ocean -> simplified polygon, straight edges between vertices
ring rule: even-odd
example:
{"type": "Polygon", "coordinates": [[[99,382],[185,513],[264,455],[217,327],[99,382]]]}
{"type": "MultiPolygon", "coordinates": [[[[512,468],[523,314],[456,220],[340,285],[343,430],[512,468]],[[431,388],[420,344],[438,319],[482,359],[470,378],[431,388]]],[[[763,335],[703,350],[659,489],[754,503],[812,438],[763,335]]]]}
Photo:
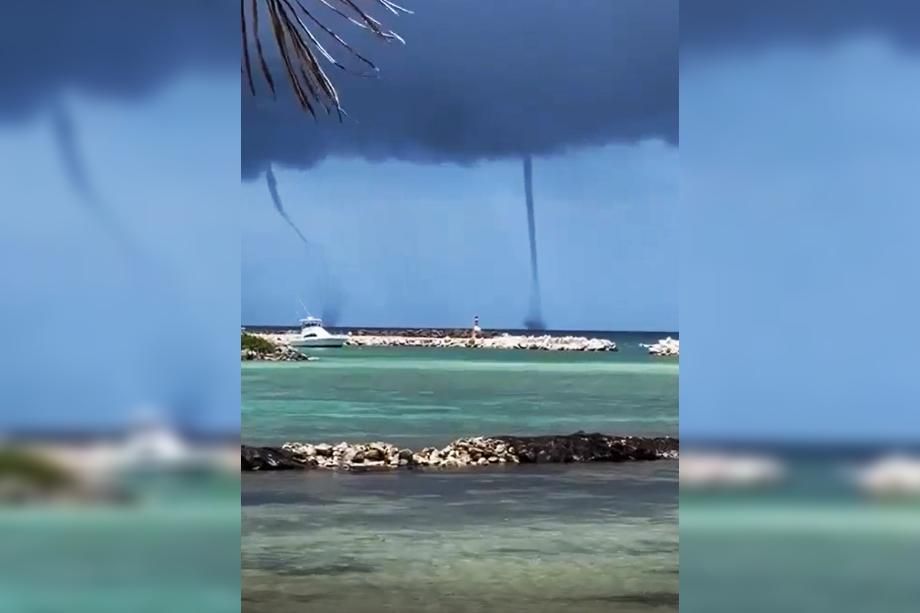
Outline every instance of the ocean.
{"type": "MultiPolygon", "coordinates": [[[[678,462],[665,461],[639,464],[488,467],[454,471],[401,471],[383,474],[349,474],[324,471],[244,475],[242,485],[242,583],[244,611],[402,611],[583,611],[676,611],[678,600],[678,462]]],[[[603,354],[397,348],[352,348],[316,352],[319,362],[246,364],[242,365],[242,438],[245,443],[278,445],[286,441],[388,441],[412,447],[442,444],[465,435],[567,433],[583,430],[619,434],[677,434],[678,361],[649,357],[639,343],[656,341],[660,335],[616,339],[621,351],[603,354]]]]}
{"type": "Polygon", "coordinates": [[[693,613],[733,613],[739,610],[754,613],[801,610],[804,602],[811,613],[842,613],[883,610],[887,613],[916,612],[920,594],[917,570],[920,566],[920,499],[875,499],[862,495],[851,481],[851,471],[891,452],[889,447],[863,444],[838,446],[816,442],[805,445],[770,444],[722,446],[762,454],[783,462],[786,479],[772,487],[716,491],[685,488],[680,498],[681,584],[681,609],[693,613]]]}
{"type": "Polygon", "coordinates": [[[305,363],[245,363],[242,368],[242,440],[249,444],[280,444],[286,441],[335,442],[339,441],[382,440],[408,446],[441,445],[461,436],[512,434],[566,434],[581,430],[615,434],[678,435],[678,363],[675,359],[650,357],[640,343],[657,341],[657,336],[618,339],[620,351],[607,353],[537,352],[463,349],[452,350],[415,348],[349,348],[311,351],[320,361],[305,363]]]}
{"type": "Polygon", "coordinates": [[[0,555],[0,610],[12,612],[67,611],[71,613],[158,613],[164,611],[194,611],[198,613],[220,613],[237,610],[240,594],[239,565],[240,531],[238,499],[240,484],[233,475],[206,479],[181,479],[165,488],[163,483],[145,485],[143,502],[126,506],[87,505],[43,506],[0,506],[0,533],[4,534],[0,555]]]}

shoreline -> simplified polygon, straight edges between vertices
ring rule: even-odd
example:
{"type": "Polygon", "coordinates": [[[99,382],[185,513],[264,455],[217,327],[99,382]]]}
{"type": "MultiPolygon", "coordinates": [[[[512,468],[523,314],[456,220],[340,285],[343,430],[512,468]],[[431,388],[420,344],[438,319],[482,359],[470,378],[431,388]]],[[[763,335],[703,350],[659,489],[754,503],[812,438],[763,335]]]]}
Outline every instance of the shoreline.
{"type": "MultiPolygon", "coordinates": [[[[538,335],[567,336],[600,336],[604,337],[623,336],[635,337],[639,336],[658,339],[668,337],[679,339],[679,331],[633,330],[550,329],[542,330],[532,330],[520,328],[483,328],[479,335],[483,337],[499,336],[505,334],[516,336],[538,335]]],[[[429,337],[460,336],[469,336],[471,329],[467,327],[439,327],[357,326],[330,326],[325,329],[337,334],[397,336],[414,337],[422,336],[429,337]]],[[[273,334],[296,333],[300,329],[295,325],[242,325],[243,331],[255,334],[273,334]]]]}
{"type": "Polygon", "coordinates": [[[288,442],[278,446],[252,446],[241,444],[241,472],[265,472],[291,470],[310,470],[381,471],[386,472],[403,469],[448,469],[520,464],[614,463],[679,459],[679,438],[665,436],[657,437],[623,436],[578,432],[566,435],[517,436],[503,435],[460,438],[441,448],[431,447],[415,450],[383,442],[355,443],[342,442],[337,444],[288,442]]]}
{"type": "MultiPolygon", "coordinates": [[[[457,328],[336,328],[329,328],[333,333],[348,335],[343,347],[387,347],[410,348],[514,350],[531,351],[605,352],[617,352],[620,348],[611,337],[617,334],[651,336],[666,333],[597,331],[593,332],[557,331],[549,332],[515,331],[495,329],[479,331],[474,337],[471,329],[457,328]]],[[[289,344],[300,334],[298,329],[287,326],[242,327],[244,342],[241,352],[241,361],[269,361],[276,362],[317,360],[316,356],[302,353],[289,344]],[[250,341],[247,347],[246,338],[250,341]]],[[[654,342],[638,344],[651,355],[657,357],[679,357],[679,335],[675,332],[654,342]]]]}
{"type": "Polygon", "coordinates": [[[364,347],[409,347],[490,349],[503,350],[607,352],[619,351],[616,343],[608,339],[579,336],[525,335],[512,335],[505,333],[493,333],[489,335],[481,332],[475,338],[468,331],[463,336],[428,336],[351,334],[345,346],[364,347]]]}
{"type": "MultiPolygon", "coordinates": [[[[612,340],[606,338],[564,335],[512,335],[505,332],[491,331],[481,331],[474,337],[470,330],[424,329],[372,332],[366,329],[349,330],[344,347],[396,347],[451,348],[544,351],[609,352],[618,352],[617,344],[612,340]]],[[[298,336],[298,331],[264,332],[244,329],[243,336],[266,342],[274,347],[257,350],[245,348],[241,351],[241,360],[288,361],[309,360],[289,344],[298,336]]]]}

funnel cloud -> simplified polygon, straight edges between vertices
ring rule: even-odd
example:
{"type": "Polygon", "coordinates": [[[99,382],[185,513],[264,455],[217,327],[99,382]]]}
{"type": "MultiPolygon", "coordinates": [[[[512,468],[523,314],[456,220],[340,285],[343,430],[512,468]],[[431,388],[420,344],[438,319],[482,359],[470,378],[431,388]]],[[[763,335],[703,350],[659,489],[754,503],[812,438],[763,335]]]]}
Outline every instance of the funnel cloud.
{"type": "Polygon", "coordinates": [[[63,168],[71,185],[82,201],[87,211],[115,242],[131,264],[138,265],[143,262],[135,241],[118,220],[113,210],[99,195],[90,178],[72,117],[63,104],[58,101],[50,106],[52,131],[63,168]]]}
{"type": "Polygon", "coordinates": [[[322,303],[321,316],[325,324],[336,325],[341,312],[342,295],[337,282],[330,274],[328,265],[319,247],[310,242],[301,230],[288,215],[278,190],[276,177],[271,166],[265,170],[266,182],[276,212],[295,233],[306,248],[315,258],[310,263],[316,266],[320,276],[321,298],[322,303]]]}
{"type": "Polygon", "coordinates": [[[298,236],[305,246],[310,247],[310,243],[296,224],[291,220],[286,211],[277,188],[277,180],[270,166],[266,171],[265,175],[267,184],[273,203],[275,209],[279,215],[298,236]]]}
{"type": "Polygon", "coordinates": [[[525,328],[535,330],[542,330],[547,328],[542,315],[542,304],[539,275],[537,242],[536,235],[534,205],[532,183],[532,157],[528,155],[523,158],[523,167],[528,233],[530,253],[531,281],[531,294],[528,314],[524,321],[525,328]]]}

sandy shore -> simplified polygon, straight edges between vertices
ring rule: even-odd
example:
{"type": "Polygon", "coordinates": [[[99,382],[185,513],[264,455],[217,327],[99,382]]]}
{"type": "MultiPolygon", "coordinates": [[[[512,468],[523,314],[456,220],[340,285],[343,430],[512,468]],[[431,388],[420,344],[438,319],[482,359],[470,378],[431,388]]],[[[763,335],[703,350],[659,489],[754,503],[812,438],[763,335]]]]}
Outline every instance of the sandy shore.
{"type": "Polygon", "coordinates": [[[17,449],[46,459],[83,479],[91,480],[106,479],[121,471],[139,467],[151,468],[155,470],[166,470],[174,466],[183,468],[194,467],[235,473],[239,468],[239,459],[236,453],[236,445],[232,442],[182,444],[165,452],[161,452],[153,446],[128,439],[100,439],[95,440],[79,441],[53,440],[22,440],[5,444],[4,448],[17,449]]]}

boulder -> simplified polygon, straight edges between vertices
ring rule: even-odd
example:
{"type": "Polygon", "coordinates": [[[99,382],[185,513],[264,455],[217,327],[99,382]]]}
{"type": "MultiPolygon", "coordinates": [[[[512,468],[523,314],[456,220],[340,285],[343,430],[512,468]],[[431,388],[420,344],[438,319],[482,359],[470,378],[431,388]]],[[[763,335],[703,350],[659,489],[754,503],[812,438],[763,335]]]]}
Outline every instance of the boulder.
{"type": "Polygon", "coordinates": [[[383,461],[386,457],[384,450],[376,446],[372,446],[366,450],[363,454],[364,461],[365,460],[374,462],[379,461],[383,461]]]}
{"type": "Polygon", "coordinates": [[[308,467],[306,463],[298,459],[293,453],[282,448],[270,447],[253,447],[241,445],[241,467],[243,471],[255,471],[302,470],[308,467]]]}
{"type": "Polygon", "coordinates": [[[589,434],[580,432],[571,435],[522,437],[508,436],[495,437],[516,449],[514,456],[522,463],[610,462],[638,461],[664,459],[675,456],[679,445],[678,439],[667,437],[643,437],[613,436],[596,433],[589,434]]]}

